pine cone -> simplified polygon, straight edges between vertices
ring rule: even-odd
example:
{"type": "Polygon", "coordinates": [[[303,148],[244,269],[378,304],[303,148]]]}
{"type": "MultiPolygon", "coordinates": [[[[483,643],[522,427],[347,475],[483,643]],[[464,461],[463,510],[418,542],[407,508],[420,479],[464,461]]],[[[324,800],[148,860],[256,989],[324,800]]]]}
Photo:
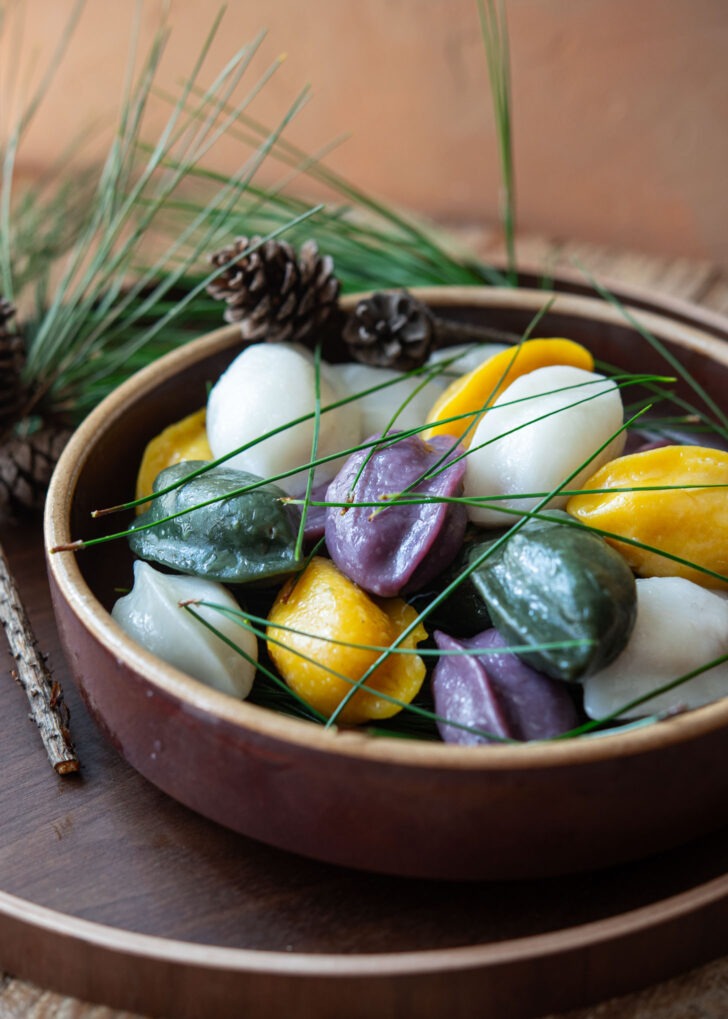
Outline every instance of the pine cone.
{"type": "Polygon", "coordinates": [[[233,244],[210,256],[211,264],[222,267],[237,255],[242,256],[206,288],[210,295],[227,303],[224,317],[227,322],[239,323],[243,338],[252,341],[265,340],[271,342],[302,341],[323,325],[337,305],[340,283],[333,273],[333,261],[330,256],[319,256],[316,244],[310,240],[303,244],[297,257],[291,245],[283,241],[269,240],[247,255],[242,253],[250,246],[260,243],[260,238],[247,239],[241,236],[233,244]]]}
{"type": "Polygon", "coordinates": [[[50,477],[60,455],[71,433],[69,429],[46,426],[29,435],[13,435],[0,448],[0,516],[5,509],[17,515],[42,509],[50,477]]]}
{"type": "Polygon", "coordinates": [[[24,346],[21,336],[16,332],[8,330],[7,325],[15,314],[15,309],[11,302],[0,296],[0,433],[5,426],[15,421],[21,410],[25,400],[25,388],[20,380],[25,359],[24,346]]]}
{"type": "Polygon", "coordinates": [[[345,325],[343,336],[353,358],[363,363],[375,366],[409,370],[425,363],[433,345],[434,323],[429,309],[406,291],[375,293],[369,298],[359,302],[345,325]]]}

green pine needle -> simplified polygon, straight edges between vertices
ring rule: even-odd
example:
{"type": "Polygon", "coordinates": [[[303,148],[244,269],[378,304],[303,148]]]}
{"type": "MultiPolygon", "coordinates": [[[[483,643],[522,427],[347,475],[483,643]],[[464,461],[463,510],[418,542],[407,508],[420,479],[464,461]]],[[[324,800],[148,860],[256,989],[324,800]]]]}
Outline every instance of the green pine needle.
{"type": "Polygon", "coordinates": [[[515,243],[516,218],[514,165],[512,146],[512,111],[510,57],[510,49],[505,0],[477,0],[478,10],[490,81],[490,91],[494,114],[501,171],[501,216],[507,254],[509,280],[513,286],[517,284],[517,265],[515,243]]]}
{"type": "MultiPolygon", "coordinates": [[[[66,152],[40,181],[19,188],[16,179],[17,160],[27,131],[68,50],[84,4],[77,3],[43,75],[0,137],[0,278],[3,295],[18,304],[26,353],[24,380],[31,394],[25,413],[78,420],[123,377],[190,336],[193,321],[205,332],[216,320],[207,301],[204,320],[185,313],[213,277],[223,271],[199,273],[210,242],[252,182],[260,166],[309,96],[307,88],[295,99],[276,127],[261,138],[252,153],[247,148],[238,173],[218,183],[160,254],[148,259],[145,241],[150,232],[162,237],[162,224],[204,158],[274,76],[281,62],[277,60],[251,84],[241,100],[233,99],[261,45],[263,35],[236,51],[209,85],[200,84],[202,68],[219,33],[223,11],[216,15],[154,145],[144,145],[143,136],[155,89],[156,77],[170,32],[162,19],[146,52],[140,53],[138,14],[134,20],[120,113],[112,142],[100,168],[76,167],[66,152]]],[[[266,236],[273,237],[306,221],[322,208],[298,206],[294,214],[272,222],[266,236]]],[[[17,99],[20,56],[16,53],[5,70],[8,94],[17,99]]],[[[0,24],[0,33],[11,33],[21,19],[22,7],[14,25],[0,24]]]]}

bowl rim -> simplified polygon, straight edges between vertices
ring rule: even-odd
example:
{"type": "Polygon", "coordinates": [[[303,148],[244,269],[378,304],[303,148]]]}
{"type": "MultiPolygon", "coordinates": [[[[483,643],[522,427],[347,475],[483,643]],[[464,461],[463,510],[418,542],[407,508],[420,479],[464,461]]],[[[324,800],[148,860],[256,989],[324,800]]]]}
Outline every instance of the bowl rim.
{"type": "MultiPolygon", "coordinates": [[[[239,327],[232,325],[209,332],[162,357],[129,378],[94,409],[72,435],[59,460],[50,483],[44,517],[44,538],[49,572],[66,604],[93,636],[113,657],[118,658],[160,693],[180,702],[187,710],[239,729],[324,754],[342,754],[385,764],[423,768],[469,770],[475,772],[567,767],[644,754],[687,741],[728,727],[728,698],[652,723],[588,738],[546,742],[468,746],[369,735],[354,729],[329,729],[220,693],[156,658],[126,635],[94,595],[82,575],[74,552],[50,553],[49,549],[72,541],[69,516],[78,480],[98,435],[126,412],[130,400],[137,400],[181,370],[227,348],[240,339],[239,327]]],[[[459,305],[482,308],[495,307],[537,311],[553,296],[553,310],[565,316],[597,318],[603,322],[625,326],[624,312],[601,299],[546,291],[487,287],[413,288],[410,292],[431,307],[459,305]]],[[[728,345],[705,332],[660,314],[626,308],[630,318],[651,331],[728,365],[728,345]]],[[[343,297],[340,305],[346,311],[366,294],[343,297]]]]}

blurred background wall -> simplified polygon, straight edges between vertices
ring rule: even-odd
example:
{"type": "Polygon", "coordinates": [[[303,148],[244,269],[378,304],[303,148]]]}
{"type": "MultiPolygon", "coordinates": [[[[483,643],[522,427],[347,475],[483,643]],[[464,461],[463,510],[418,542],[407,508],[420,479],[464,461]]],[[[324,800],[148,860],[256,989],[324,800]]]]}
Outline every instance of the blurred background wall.
{"type": "MultiPolygon", "coordinates": [[[[509,0],[519,226],[521,230],[728,263],[728,2],[724,0],[509,0]]],[[[208,76],[239,46],[265,28],[269,31],[252,68],[259,74],[283,50],[289,57],[255,102],[255,115],[273,125],[305,83],[312,84],[312,97],[287,134],[311,152],[346,132],[348,140],[329,157],[330,164],[365,189],[447,224],[485,223],[497,219],[499,175],[486,65],[474,0],[232,0],[207,64],[208,76]]],[[[66,61],[36,119],[22,154],[22,168],[33,173],[44,167],[81,128],[93,123],[111,123],[117,108],[135,8],[133,0],[88,0],[66,61]]],[[[172,30],[160,80],[169,85],[178,83],[191,67],[217,7],[211,0],[170,0],[169,19],[172,30]]],[[[72,7],[72,0],[28,0],[23,36],[10,44],[42,68],[72,7]]],[[[225,139],[210,159],[219,170],[234,171],[241,160],[239,147],[225,139]]],[[[163,5],[157,0],[142,0],[141,38],[150,39],[163,5]]],[[[6,37],[0,75],[9,67],[6,37]]],[[[311,194],[311,185],[301,182],[296,189],[311,194]]]]}

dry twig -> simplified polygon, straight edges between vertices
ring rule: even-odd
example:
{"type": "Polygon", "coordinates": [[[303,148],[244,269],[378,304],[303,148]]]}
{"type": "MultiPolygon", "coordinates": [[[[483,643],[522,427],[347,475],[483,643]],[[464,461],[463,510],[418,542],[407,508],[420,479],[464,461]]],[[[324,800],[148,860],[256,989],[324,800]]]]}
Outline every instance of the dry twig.
{"type": "Polygon", "coordinates": [[[22,603],[3,549],[0,543],[0,621],[4,627],[11,652],[17,664],[12,673],[27,694],[31,709],[30,716],[39,729],[50,763],[60,776],[79,771],[79,762],[72,745],[68,727],[69,711],[64,702],[60,684],[53,679],[44,657],[40,651],[29,620],[22,603]]]}

